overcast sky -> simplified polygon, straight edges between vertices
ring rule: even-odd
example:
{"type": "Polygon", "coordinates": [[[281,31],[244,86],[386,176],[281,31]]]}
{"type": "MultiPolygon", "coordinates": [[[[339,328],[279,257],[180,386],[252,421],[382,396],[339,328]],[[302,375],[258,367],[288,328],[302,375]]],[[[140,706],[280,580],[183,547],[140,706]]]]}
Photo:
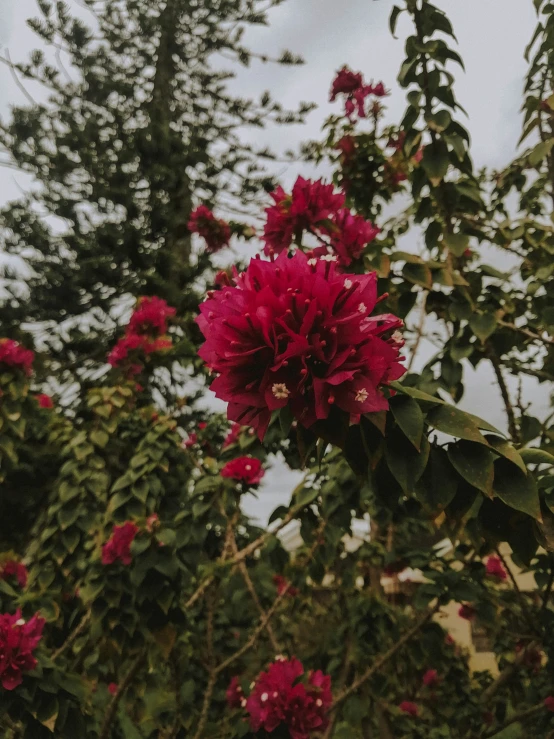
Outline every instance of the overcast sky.
{"type": "MultiPolygon", "coordinates": [[[[403,56],[403,38],[412,31],[404,13],[399,20],[396,41],[389,35],[388,18],[393,2],[388,0],[289,0],[271,12],[271,27],[251,30],[245,37],[253,50],[277,56],[284,47],[303,55],[307,63],[301,67],[279,67],[254,63],[233,82],[233,88],[245,96],[259,96],[266,88],[285,106],[295,107],[300,100],[315,101],[320,107],[310,115],[307,125],[274,129],[256,134],[256,140],[278,150],[297,146],[302,140],[318,137],[323,119],[338,108],[327,103],[329,86],[335,71],[345,63],[356,70],[363,70],[365,78],[383,81],[393,94],[387,100],[387,120],[392,123],[399,121],[405,106],[404,94],[395,81],[403,56]]],[[[500,168],[511,160],[521,130],[520,119],[521,92],[526,68],[522,53],[532,34],[536,21],[532,0],[436,0],[436,4],[447,12],[459,40],[459,50],[466,66],[466,74],[454,66],[456,96],[469,114],[473,158],[477,167],[500,168]]],[[[13,60],[22,60],[34,44],[33,37],[25,25],[26,18],[35,15],[35,0],[0,0],[0,44],[9,51],[13,60]]],[[[491,373],[484,363],[476,373],[467,368],[466,392],[461,405],[503,428],[506,424],[500,397],[491,373]]],[[[288,500],[296,477],[278,468],[269,474],[257,501],[250,501],[248,508],[263,520],[279,504],[288,500]]],[[[23,103],[24,99],[4,65],[0,70],[0,116],[6,117],[11,103],[23,103]]],[[[25,178],[10,170],[0,170],[0,202],[17,197],[27,185],[25,178]]],[[[526,381],[526,397],[533,402],[532,412],[543,415],[549,389],[526,381]]],[[[283,184],[290,184],[300,170],[297,165],[282,169],[283,184]]],[[[88,14],[73,0],[68,2],[85,20],[88,14]]],[[[423,349],[420,362],[429,356],[429,348],[423,349]]]]}

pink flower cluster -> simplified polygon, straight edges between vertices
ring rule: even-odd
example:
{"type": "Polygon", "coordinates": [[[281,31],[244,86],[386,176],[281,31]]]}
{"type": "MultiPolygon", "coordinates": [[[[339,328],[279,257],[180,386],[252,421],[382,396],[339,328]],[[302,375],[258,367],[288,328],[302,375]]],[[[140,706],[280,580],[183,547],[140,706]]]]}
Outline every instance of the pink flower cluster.
{"type": "Polygon", "coordinates": [[[260,483],[264,475],[264,470],[261,463],[258,459],[248,456],[244,456],[231,460],[224,465],[220,473],[222,477],[232,479],[247,485],[256,485],[260,483]]]}
{"type": "Polygon", "coordinates": [[[33,653],[41,639],[45,620],[36,614],[27,622],[22,618],[21,611],[17,610],[15,614],[0,614],[0,683],[5,690],[10,691],[19,686],[23,681],[22,673],[33,671],[38,663],[33,653]]]}
{"type": "Polygon", "coordinates": [[[345,197],[343,193],[335,192],[333,184],[324,184],[321,180],[313,181],[298,177],[289,196],[280,186],[271,194],[274,204],[266,209],[267,218],[264,230],[265,252],[268,257],[288,249],[294,240],[300,242],[302,234],[306,231],[317,236],[321,245],[314,251],[315,255],[329,255],[337,258],[341,265],[347,266],[355,259],[359,258],[365,246],[374,240],[379,231],[372,223],[344,208],[345,197]]]}
{"type": "Polygon", "coordinates": [[[46,394],[39,394],[35,397],[40,408],[45,409],[52,409],[54,405],[52,398],[46,394]]]}
{"type": "Polygon", "coordinates": [[[10,368],[21,369],[26,375],[30,375],[32,371],[32,364],[34,360],[34,352],[25,348],[16,341],[2,337],[0,340],[0,364],[10,368]]]}
{"type": "Polygon", "coordinates": [[[502,581],[506,580],[508,576],[506,571],[500,558],[496,556],[490,556],[486,562],[486,572],[487,576],[493,577],[497,579],[502,581]]]}
{"type": "Polygon", "coordinates": [[[230,706],[234,708],[243,707],[249,715],[251,729],[255,732],[262,730],[271,733],[281,726],[287,729],[291,739],[310,739],[313,732],[321,732],[327,728],[329,722],[327,715],[332,702],[331,678],[320,671],[310,672],[304,682],[298,681],[305,673],[302,663],[295,658],[290,659],[278,658],[267,670],[259,675],[249,697],[245,697],[237,677],[233,678],[227,692],[227,699],[230,706]]]}
{"type": "Polygon", "coordinates": [[[113,525],[112,534],[110,538],[102,547],[102,564],[107,565],[112,564],[119,560],[123,565],[130,565],[132,560],[130,549],[132,543],[139,530],[138,526],[133,521],[128,521],[121,525],[113,525]]]}
{"type": "Polygon", "coordinates": [[[330,93],[330,101],[334,102],[338,95],[345,95],[345,113],[350,120],[356,111],[360,118],[366,117],[365,102],[367,97],[373,96],[380,98],[388,94],[382,82],[367,85],[365,84],[361,73],[355,73],[345,65],[337,74],[333,81],[330,93]]]}
{"type": "Polygon", "coordinates": [[[26,588],[28,577],[28,571],[24,564],[15,560],[7,560],[0,567],[0,579],[5,580],[9,578],[15,578],[20,588],[26,588]]]}
{"type": "MultiPolygon", "coordinates": [[[[109,354],[107,360],[110,365],[117,367],[123,364],[128,358],[130,352],[137,353],[139,360],[141,355],[148,355],[172,347],[171,340],[163,336],[167,329],[167,319],[175,314],[175,309],[167,305],[166,301],[156,296],[140,298],[136,308],[131,317],[124,336],[118,341],[109,354]]],[[[141,371],[142,365],[138,362],[129,366],[128,371],[131,375],[136,374],[141,371]]]]}
{"type": "Polygon", "coordinates": [[[209,208],[204,205],[199,205],[191,214],[188,224],[188,229],[193,233],[197,233],[205,240],[207,251],[211,253],[217,252],[222,248],[228,246],[231,236],[231,231],[228,223],[221,219],[217,219],[209,208]]]}
{"type": "Polygon", "coordinates": [[[340,274],[333,263],[325,259],[309,258],[299,250],[290,259],[284,251],[273,263],[254,258],[245,272],[235,277],[235,285],[216,292],[200,306],[201,314],[196,320],[206,339],[199,352],[209,368],[218,375],[211,386],[217,397],[228,402],[228,418],[244,425],[252,425],[263,440],[273,412],[289,405],[294,416],[306,427],[328,417],[333,405],[349,415],[351,423],[358,423],[362,414],[388,409],[388,402],[380,389],[404,374],[400,353],[403,342],[398,330],[403,321],[390,314],[369,317],[377,303],[377,279],[375,273],[360,275],[340,274]]]}

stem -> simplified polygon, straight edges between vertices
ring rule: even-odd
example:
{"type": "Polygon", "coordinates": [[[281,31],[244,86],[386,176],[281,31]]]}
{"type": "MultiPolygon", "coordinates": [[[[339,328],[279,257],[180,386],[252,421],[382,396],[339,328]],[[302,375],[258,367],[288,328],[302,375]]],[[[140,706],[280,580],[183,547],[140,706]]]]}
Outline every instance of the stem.
{"type": "Polygon", "coordinates": [[[536,628],[531,614],[528,608],[528,605],[523,594],[520,589],[516,579],[507,562],[500,550],[498,546],[494,548],[496,553],[500,559],[509,576],[512,583],[525,618],[532,632],[540,636],[540,632],[536,628]]]}
{"type": "Polygon", "coordinates": [[[491,362],[493,367],[500,390],[504,404],[508,421],[509,434],[513,442],[520,443],[521,439],[516,420],[515,413],[510,398],[507,386],[504,378],[502,372],[500,361],[491,344],[487,343],[485,347],[485,353],[491,362]]]}
{"type": "Polygon", "coordinates": [[[524,327],[519,327],[512,323],[506,322],[498,319],[497,323],[501,326],[512,330],[522,334],[532,339],[548,344],[554,345],[554,338],[548,336],[544,337],[524,327]]]}
{"type": "Polygon", "coordinates": [[[388,650],[375,661],[371,667],[366,670],[352,685],[341,693],[334,701],[330,710],[333,711],[351,695],[355,692],[380,669],[409,641],[418,633],[439,609],[440,605],[439,603],[432,609],[431,609],[388,650]]]}
{"type": "Polygon", "coordinates": [[[515,723],[535,716],[546,710],[544,705],[543,703],[525,710],[513,716],[499,727],[491,731],[484,735],[484,739],[496,736],[503,730],[509,726],[515,723]]]}
{"type": "Polygon", "coordinates": [[[521,665],[525,660],[528,651],[536,648],[536,644],[532,641],[515,659],[513,663],[507,666],[487,689],[482,693],[481,702],[484,704],[488,704],[492,698],[504,684],[510,680],[512,676],[516,673],[521,665]]]}
{"type": "Polygon", "coordinates": [[[549,578],[543,593],[542,599],[541,612],[542,613],[547,609],[549,602],[552,589],[554,582],[554,558],[551,554],[550,559],[551,565],[549,578]]]}
{"type": "Polygon", "coordinates": [[[100,734],[98,739],[110,739],[111,735],[111,727],[113,722],[120,702],[131,683],[138,672],[146,656],[146,651],[144,650],[138,654],[128,671],[108,706],[100,734]]]}
{"type": "Polygon", "coordinates": [[[91,613],[89,610],[66,640],[56,651],[52,653],[51,658],[54,661],[70,647],[84,630],[90,621],[91,617],[91,613]]]}
{"type": "Polygon", "coordinates": [[[411,350],[411,354],[409,362],[407,366],[407,372],[410,372],[416,357],[416,355],[423,337],[423,332],[426,316],[426,303],[428,295],[426,291],[423,298],[418,326],[416,330],[417,336],[415,343],[411,350]]]}

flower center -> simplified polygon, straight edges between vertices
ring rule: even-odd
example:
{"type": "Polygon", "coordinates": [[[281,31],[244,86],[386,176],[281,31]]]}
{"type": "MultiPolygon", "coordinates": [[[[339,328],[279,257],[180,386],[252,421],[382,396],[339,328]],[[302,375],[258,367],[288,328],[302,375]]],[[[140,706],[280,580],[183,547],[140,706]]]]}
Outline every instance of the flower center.
{"type": "Polygon", "coordinates": [[[261,696],[261,702],[266,702],[268,699],[268,693],[263,693],[261,696]]]}
{"type": "Polygon", "coordinates": [[[355,400],[362,403],[365,402],[369,394],[367,390],[368,389],[362,388],[357,393],[355,397],[355,400]]]}
{"type": "Polygon", "coordinates": [[[274,383],[272,387],[272,394],[278,399],[286,399],[291,394],[285,383],[274,383]]]}
{"type": "Polygon", "coordinates": [[[344,288],[347,289],[347,290],[351,288],[353,283],[352,282],[350,279],[345,279],[344,282],[344,288]]]}
{"type": "Polygon", "coordinates": [[[361,313],[365,313],[367,312],[367,308],[365,304],[362,302],[361,302],[358,307],[358,311],[361,313]]]}

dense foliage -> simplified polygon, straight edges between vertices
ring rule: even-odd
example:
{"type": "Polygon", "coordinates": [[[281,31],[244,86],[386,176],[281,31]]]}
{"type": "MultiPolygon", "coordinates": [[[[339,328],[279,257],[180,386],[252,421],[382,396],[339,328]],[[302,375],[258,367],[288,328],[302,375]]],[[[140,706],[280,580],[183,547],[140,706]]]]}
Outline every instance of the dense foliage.
{"type": "Polygon", "coordinates": [[[191,3],[114,0],[86,3],[94,12],[94,29],[74,20],[64,5],[39,1],[44,19],[32,23],[41,38],[68,53],[80,82],[68,82],[39,51],[13,73],[40,80],[52,90],[47,104],[16,108],[0,139],[14,164],[35,175],[39,188],[2,212],[5,251],[25,258],[33,270],[26,292],[14,288],[2,304],[0,349],[0,726],[5,738],[185,739],[256,737],[327,739],[554,736],[554,474],[554,432],[545,388],[545,419],[532,417],[521,396],[512,399],[507,373],[553,381],[552,203],[554,199],[554,101],[551,58],[554,5],[535,0],[539,21],[530,47],[522,142],[531,141],[501,173],[474,172],[450,69],[461,62],[447,15],[426,0],[410,0],[391,11],[391,31],[410,29],[398,82],[407,90],[407,110],[397,126],[382,126],[386,86],[344,66],[330,85],[337,112],[325,123],[325,140],[305,145],[306,159],[332,162],[334,182],[299,177],[289,193],[261,171],[258,154],[240,141],[241,126],[273,117],[297,120],[265,97],[259,105],[229,96],[215,62],[223,53],[248,64],[252,56],[239,42],[244,24],[265,22],[264,5],[255,0],[191,3]],[[287,505],[274,511],[265,530],[247,520],[241,500],[260,487],[275,455],[304,476],[287,505]],[[505,408],[508,433],[459,408],[467,365],[490,364],[505,408]],[[467,652],[443,628],[442,614],[455,603],[459,618],[486,631],[499,671],[471,671],[467,652]],[[251,225],[230,219],[231,210],[255,216],[266,208],[258,258],[214,275],[212,256],[237,239],[255,237],[251,225]],[[431,331],[437,351],[421,372],[413,371],[420,342],[431,331]],[[196,402],[209,386],[227,405],[227,419],[196,402]],[[284,548],[280,532],[295,521],[302,541],[292,552],[284,548]],[[356,549],[348,538],[358,520],[370,521],[370,536],[356,549]],[[492,249],[511,255],[508,271],[485,262],[492,249]],[[419,585],[399,586],[408,567],[418,572],[419,585]],[[421,249],[399,250],[409,234],[421,237],[421,249]],[[536,584],[528,593],[517,582],[520,569],[536,584]],[[399,205],[394,219],[382,214],[388,203],[399,205]],[[64,224],[41,217],[37,204],[64,224]]]}

